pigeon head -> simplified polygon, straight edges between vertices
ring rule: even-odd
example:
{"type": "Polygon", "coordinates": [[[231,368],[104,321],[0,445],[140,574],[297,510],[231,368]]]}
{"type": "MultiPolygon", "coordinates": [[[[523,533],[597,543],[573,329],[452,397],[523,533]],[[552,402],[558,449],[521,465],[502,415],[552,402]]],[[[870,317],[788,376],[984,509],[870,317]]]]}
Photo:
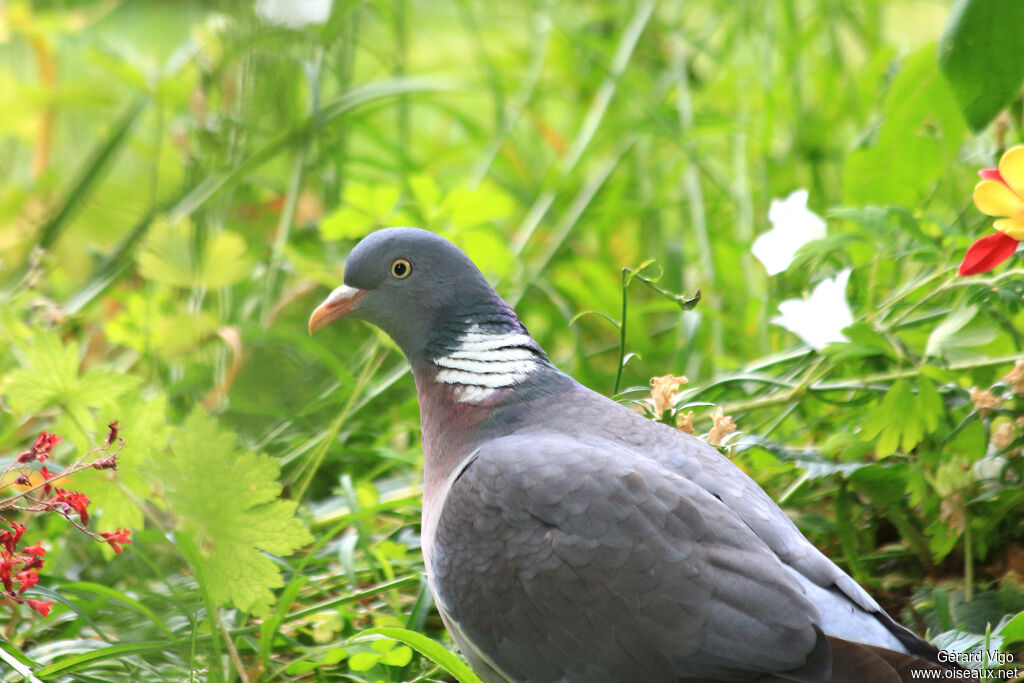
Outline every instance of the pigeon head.
{"type": "MultiPolygon", "coordinates": [[[[464,342],[471,340],[481,354],[501,348],[505,343],[531,347],[531,351],[543,355],[512,310],[498,295],[471,260],[449,241],[429,231],[413,228],[389,228],[373,232],[356,245],[346,262],[343,285],[334,290],[312,314],[308,324],[311,333],[342,317],[363,319],[382,329],[398,344],[415,369],[431,363],[443,368],[443,359],[461,351],[465,354],[464,342]]],[[[523,353],[505,353],[509,360],[523,353]]],[[[466,358],[463,367],[473,358],[466,358]]]]}

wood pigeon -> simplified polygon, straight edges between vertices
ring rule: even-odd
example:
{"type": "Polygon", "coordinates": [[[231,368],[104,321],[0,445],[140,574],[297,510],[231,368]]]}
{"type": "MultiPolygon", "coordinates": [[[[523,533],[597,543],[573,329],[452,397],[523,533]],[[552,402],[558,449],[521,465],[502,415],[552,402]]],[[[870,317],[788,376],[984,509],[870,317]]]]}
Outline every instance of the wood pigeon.
{"type": "Polygon", "coordinates": [[[753,480],[713,448],[688,434],[648,419],[587,388],[557,369],[508,305],[458,247],[428,230],[392,227],[369,234],[350,252],[343,281],[310,316],[310,333],[341,317],[361,318],[381,328],[398,344],[411,364],[420,406],[424,460],[422,547],[429,583],[443,621],[474,670],[487,682],[666,683],[708,681],[879,683],[912,680],[913,670],[953,668],[935,647],[896,622],[851,578],[813,546],[786,515],[753,480]]]}

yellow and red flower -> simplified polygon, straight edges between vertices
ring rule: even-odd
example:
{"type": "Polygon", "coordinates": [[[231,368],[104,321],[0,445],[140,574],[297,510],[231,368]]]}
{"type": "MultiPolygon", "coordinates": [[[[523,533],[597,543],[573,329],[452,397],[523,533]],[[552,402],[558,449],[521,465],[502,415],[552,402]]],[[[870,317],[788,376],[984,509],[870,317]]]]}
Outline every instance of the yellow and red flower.
{"type": "Polygon", "coordinates": [[[976,186],[973,193],[973,200],[977,208],[987,215],[1000,218],[993,223],[998,233],[978,239],[968,250],[958,270],[959,276],[988,272],[1013,255],[1020,241],[1024,240],[1024,145],[1018,145],[1006,151],[1001,158],[997,169],[983,169],[978,173],[982,179],[976,186]]]}

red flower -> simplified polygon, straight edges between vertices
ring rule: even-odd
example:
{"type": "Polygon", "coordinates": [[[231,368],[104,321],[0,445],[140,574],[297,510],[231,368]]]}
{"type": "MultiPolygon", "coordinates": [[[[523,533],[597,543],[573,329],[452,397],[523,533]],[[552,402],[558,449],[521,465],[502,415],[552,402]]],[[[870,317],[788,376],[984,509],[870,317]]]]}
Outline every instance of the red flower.
{"type": "MultiPolygon", "coordinates": [[[[59,475],[51,473],[47,469],[44,465],[40,471],[41,474],[45,482],[47,482],[52,479],[53,479],[59,475]]],[[[43,488],[44,494],[49,494],[51,490],[51,485],[48,483],[46,483],[43,488]]]]}
{"type": "Polygon", "coordinates": [[[12,590],[13,586],[11,575],[15,562],[11,559],[10,554],[5,552],[1,558],[0,556],[0,582],[9,593],[12,590]]]}
{"type": "Polygon", "coordinates": [[[17,591],[19,595],[27,589],[37,584],[39,580],[38,574],[33,570],[23,570],[16,575],[15,579],[22,584],[17,591]]]}
{"type": "Polygon", "coordinates": [[[51,449],[62,441],[62,437],[44,431],[40,434],[35,443],[33,448],[39,461],[45,460],[49,456],[51,449]]]}
{"type": "Polygon", "coordinates": [[[30,599],[26,601],[29,606],[44,617],[48,615],[51,609],[52,601],[42,601],[30,599]]]}
{"type": "Polygon", "coordinates": [[[109,543],[116,553],[122,553],[121,543],[127,545],[131,543],[130,535],[131,531],[120,527],[114,532],[102,532],[101,534],[107,541],[109,543]]]}
{"type": "Polygon", "coordinates": [[[36,458],[36,452],[34,449],[24,451],[17,456],[17,463],[26,463],[36,458]]]}
{"type": "Polygon", "coordinates": [[[7,554],[13,553],[15,547],[20,541],[26,528],[16,522],[12,522],[13,531],[0,531],[0,542],[7,554]]]}
{"type": "Polygon", "coordinates": [[[1002,231],[978,239],[969,247],[961,264],[958,269],[958,275],[963,276],[988,272],[1010,257],[1017,249],[1018,241],[1002,231]]]}
{"type": "Polygon", "coordinates": [[[979,239],[969,248],[958,270],[960,276],[988,272],[1013,255],[1020,240],[1024,239],[1024,145],[1018,145],[1005,152],[1000,160],[998,169],[983,169],[978,173],[982,179],[976,186],[973,193],[973,201],[979,210],[990,216],[1003,217],[995,221],[994,226],[999,232],[979,239]]]}
{"type": "MultiPolygon", "coordinates": [[[[31,569],[38,569],[43,566],[44,562],[40,557],[35,555],[29,557],[28,561],[24,563],[23,571],[31,569]]],[[[20,563],[23,560],[19,560],[20,563]]]]}
{"type": "Polygon", "coordinates": [[[35,555],[41,557],[45,555],[46,551],[41,545],[41,541],[32,546],[24,549],[22,552],[26,554],[35,555]]]}
{"type": "Polygon", "coordinates": [[[81,493],[60,489],[56,489],[56,496],[50,501],[67,506],[64,511],[67,511],[67,507],[73,508],[78,514],[83,524],[88,524],[88,514],[87,507],[90,502],[87,496],[81,493]]]}

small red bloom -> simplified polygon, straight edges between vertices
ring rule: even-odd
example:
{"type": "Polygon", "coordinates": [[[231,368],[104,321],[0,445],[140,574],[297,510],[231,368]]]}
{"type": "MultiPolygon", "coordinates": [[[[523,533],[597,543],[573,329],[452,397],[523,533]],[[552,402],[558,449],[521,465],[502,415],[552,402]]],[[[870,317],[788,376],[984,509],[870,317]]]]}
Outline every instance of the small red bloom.
{"type": "Polygon", "coordinates": [[[55,446],[62,441],[62,437],[43,431],[38,437],[34,445],[34,449],[37,453],[37,458],[43,460],[55,446]]]}
{"type": "Polygon", "coordinates": [[[978,239],[969,247],[961,264],[958,269],[958,275],[963,276],[988,272],[1013,255],[1017,248],[1018,241],[1002,231],[978,239]]]}
{"type": "Polygon", "coordinates": [[[15,479],[13,483],[20,486],[27,486],[31,483],[29,478],[24,474],[19,474],[15,479]]]}
{"type": "Polygon", "coordinates": [[[19,595],[27,589],[37,584],[39,580],[38,574],[33,570],[23,570],[16,575],[15,579],[22,584],[17,591],[19,595]]]}
{"type": "Polygon", "coordinates": [[[65,513],[70,512],[70,509],[75,509],[84,525],[88,523],[88,514],[87,507],[90,502],[87,496],[81,493],[70,491],[63,489],[55,489],[56,495],[50,502],[61,505],[65,513]]]}
{"type": "Polygon", "coordinates": [[[34,556],[30,556],[28,561],[24,563],[23,570],[35,569],[39,569],[43,566],[44,562],[41,557],[32,555],[34,556]]]}
{"type": "Polygon", "coordinates": [[[7,554],[13,553],[15,547],[21,540],[26,528],[16,522],[12,522],[12,527],[13,531],[0,531],[0,542],[7,554]]]}
{"type": "Polygon", "coordinates": [[[26,601],[29,606],[44,617],[48,615],[51,609],[52,601],[42,601],[30,599],[26,601]]]}
{"type": "Polygon", "coordinates": [[[101,534],[107,541],[117,554],[122,552],[121,544],[127,545],[131,543],[130,535],[131,531],[120,527],[114,532],[102,532],[101,534]]]}
{"type": "Polygon", "coordinates": [[[112,456],[105,458],[99,459],[92,463],[92,467],[99,470],[108,469],[117,469],[117,464],[116,457],[112,456]]]}
{"type": "Polygon", "coordinates": [[[11,575],[14,564],[9,554],[4,552],[4,556],[0,557],[0,583],[2,583],[6,591],[10,592],[12,590],[13,586],[11,575]]]}
{"type": "Polygon", "coordinates": [[[27,450],[20,453],[17,457],[17,463],[26,463],[36,458],[36,450],[27,450]]]}
{"type": "MultiPolygon", "coordinates": [[[[51,474],[45,466],[43,466],[40,471],[41,474],[45,482],[47,482],[52,479],[53,479],[59,475],[52,473],[51,474]]],[[[48,483],[46,483],[43,488],[44,493],[48,495],[51,491],[51,485],[48,483]]]]}
{"type": "Polygon", "coordinates": [[[35,555],[42,557],[47,551],[41,546],[41,541],[32,546],[24,549],[22,552],[26,554],[35,555]]]}

